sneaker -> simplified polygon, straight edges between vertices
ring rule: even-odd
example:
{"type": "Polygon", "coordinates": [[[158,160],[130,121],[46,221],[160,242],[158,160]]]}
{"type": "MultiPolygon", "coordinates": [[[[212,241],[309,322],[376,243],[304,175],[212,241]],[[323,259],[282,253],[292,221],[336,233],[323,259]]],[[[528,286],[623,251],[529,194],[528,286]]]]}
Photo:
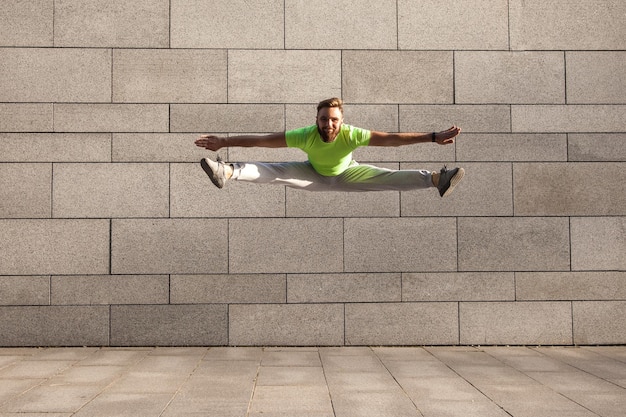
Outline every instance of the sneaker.
{"type": "Polygon", "coordinates": [[[208,158],[203,158],[200,162],[201,166],[205,172],[209,177],[215,186],[219,188],[223,188],[227,179],[225,175],[225,165],[221,158],[218,156],[216,162],[208,158]]]}
{"type": "Polygon", "coordinates": [[[465,172],[463,168],[455,168],[449,171],[445,165],[440,171],[439,181],[437,187],[439,191],[441,197],[449,196],[454,189],[463,177],[465,172]]]}

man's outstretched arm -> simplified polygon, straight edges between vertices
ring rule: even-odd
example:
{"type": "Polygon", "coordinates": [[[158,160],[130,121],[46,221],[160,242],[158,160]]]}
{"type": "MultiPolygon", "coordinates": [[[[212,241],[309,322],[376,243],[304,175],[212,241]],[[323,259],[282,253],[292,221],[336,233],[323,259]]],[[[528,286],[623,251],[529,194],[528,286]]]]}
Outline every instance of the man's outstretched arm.
{"type": "Polygon", "coordinates": [[[265,135],[244,135],[228,137],[215,136],[211,135],[201,135],[195,142],[196,146],[215,151],[227,147],[263,147],[272,148],[287,147],[286,139],[284,131],[265,135]]]}
{"type": "MultiPolygon", "coordinates": [[[[420,143],[433,142],[433,132],[425,133],[389,133],[372,131],[369,146],[399,146],[420,143]]],[[[454,126],[444,131],[434,133],[435,142],[441,145],[445,145],[454,143],[454,138],[460,134],[461,130],[458,126],[454,126]]]]}

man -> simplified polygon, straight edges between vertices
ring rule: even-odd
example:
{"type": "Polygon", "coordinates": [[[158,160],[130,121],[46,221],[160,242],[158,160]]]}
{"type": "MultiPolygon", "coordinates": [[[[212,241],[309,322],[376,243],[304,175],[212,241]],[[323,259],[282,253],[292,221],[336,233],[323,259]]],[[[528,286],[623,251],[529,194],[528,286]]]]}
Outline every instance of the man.
{"type": "Polygon", "coordinates": [[[225,147],[266,147],[270,148],[293,147],[302,149],[308,156],[308,161],[279,163],[224,163],[218,156],[217,161],[206,158],[202,159],[201,166],[217,188],[223,188],[226,182],[232,179],[257,183],[272,183],[312,191],[357,191],[410,190],[436,187],[442,197],[449,195],[464,176],[463,168],[448,170],[445,166],[438,173],[424,170],[390,170],[368,165],[360,165],[352,159],[352,152],[359,146],[397,146],[427,142],[435,142],[440,145],[451,145],[461,129],[455,126],[442,132],[422,133],[385,133],[358,128],[343,123],[343,101],[338,98],[332,98],[318,103],[316,124],[298,129],[259,136],[246,135],[227,137],[203,135],[194,142],[197,146],[215,151],[225,147]]]}

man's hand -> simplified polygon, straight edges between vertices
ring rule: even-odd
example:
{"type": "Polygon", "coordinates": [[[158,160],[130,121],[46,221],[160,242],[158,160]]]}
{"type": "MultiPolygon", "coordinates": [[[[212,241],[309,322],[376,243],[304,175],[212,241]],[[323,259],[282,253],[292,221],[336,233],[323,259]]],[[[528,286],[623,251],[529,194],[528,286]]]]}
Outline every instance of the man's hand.
{"type": "Polygon", "coordinates": [[[211,135],[201,135],[195,142],[196,146],[207,149],[212,151],[216,151],[223,147],[224,147],[224,138],[219,137],[211,135]]]}
{"type": "Polygon", "coordinates": [[[454,138],[460,134],[461,130],[458,126],[453,126],[445,131],[437,132],[435,134],[435,139],[438,144],[442,145],[453,144],[454,142],[454,138]]]}

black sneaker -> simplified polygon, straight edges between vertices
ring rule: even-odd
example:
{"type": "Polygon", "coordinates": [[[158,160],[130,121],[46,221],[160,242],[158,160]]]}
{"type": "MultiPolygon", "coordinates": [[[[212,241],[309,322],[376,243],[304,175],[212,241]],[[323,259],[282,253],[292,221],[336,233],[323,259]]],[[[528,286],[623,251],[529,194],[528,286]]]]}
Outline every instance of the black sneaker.
{"type": "Polygon", "coordinates": [[[225,165],[221,158],[218,156],[216,162],[208,158],[203,158],[200,163],[202,168],[209,177],[215,186],[219,188],[223,188],[227,179],[225,175],[225,165]]]}
{"type": "Polygon", "coordinates": [[[460,182],[463,177],[465,172],[463,168],[455,168],[449,171],[445,165],[440,171],[439,181],[437,187],[439,191],[441,197],[445,197],[452,193],[457,184],[460,182]]]}

